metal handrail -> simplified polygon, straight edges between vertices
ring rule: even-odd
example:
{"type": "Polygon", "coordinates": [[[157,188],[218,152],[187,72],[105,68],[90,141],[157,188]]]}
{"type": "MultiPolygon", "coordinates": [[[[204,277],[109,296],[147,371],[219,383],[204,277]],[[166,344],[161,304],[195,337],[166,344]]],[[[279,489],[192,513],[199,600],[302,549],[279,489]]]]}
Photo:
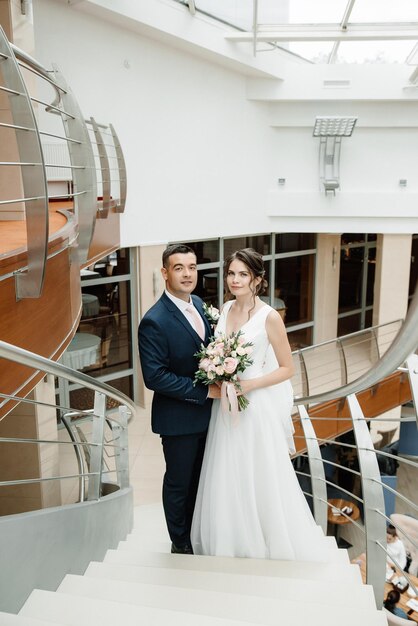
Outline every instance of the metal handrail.
{"type": "Polygon", "coordinates": [[[382,379],[395,371],[416,350],[418,343],[417,331],[418,327],[418,291],[417,289],[411,302],[409,311],[404,323],[391,345],[375,366],[364,374],[352,382],[332,390],[311,396],[295,397],[295,404],[306,404],[323,402],[350,395],[356,393],[374,385],[382,379]]]}
{"type": "Polygon", "coordinates": [[[78,383],[96,392],[100,392],[129,407],[134,415],[136,411],[136,407],[132,400],[127,396],[114,388],[87,375],[56,362],[19,347],[0,340],[0,356],[9,360],[20,363],[36,370],[40,370],[58,377],[62,377],[71,382],[78,383]]]}
{"type": "Polygon", "coordinates": [[[380,359],[381,349],[388,348],[392,340],[388,341],[388,336],[393,337],[403,320],[396,320],[359,331],[291,352],[296,366],[300,373],[295,377],[293,384],[297,392],[303,394],[304,398],[296,397],[296,405],[300,400],[304,404],[308,395],[312,403],[318,402],[315,393],[315,387],[326,387],[327,391],[322,391],[321,395],[331,392],[336,389],[343,389],[345,385],[361,379],[362,375],[370,372],[371,366],[380,359]],[[367,358],[367,353],[363,350],[363,357],[354,356],[350,357],[348,351],[358,350],[362,343],[371,351],[367,358]],[[335,368],[337,352],[340,356],[341,367],[335,368]],[[379,333],[379,345],[376,349],[376,338],[379,333]],[[314,360],[314,366],[309,363],[309,357],[314,360]],[[327,359],[326,353],[331,353],[332,357],[327,359]]]}

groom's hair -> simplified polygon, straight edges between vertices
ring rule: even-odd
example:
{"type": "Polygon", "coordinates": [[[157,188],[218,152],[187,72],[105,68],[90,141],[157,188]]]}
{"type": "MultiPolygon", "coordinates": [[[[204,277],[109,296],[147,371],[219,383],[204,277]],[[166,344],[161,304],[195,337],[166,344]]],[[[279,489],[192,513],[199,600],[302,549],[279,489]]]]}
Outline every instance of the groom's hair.
{"type": "Polygon", "coordinates": [[[191,253],[196,256],[195,251],[190,247],[184,244],[172,244],[167,247],[164,251],[162,257],[162,263],[163,267],[168,268],[169,266],[169,257],[175,254],[186,254],[191,253]]]}

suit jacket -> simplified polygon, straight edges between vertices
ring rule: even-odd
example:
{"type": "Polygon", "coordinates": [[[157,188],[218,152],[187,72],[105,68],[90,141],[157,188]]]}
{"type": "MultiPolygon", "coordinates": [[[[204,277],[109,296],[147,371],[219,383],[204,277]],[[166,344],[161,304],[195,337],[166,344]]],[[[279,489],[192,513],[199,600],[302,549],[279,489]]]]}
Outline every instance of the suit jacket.
{"type": "MultiPolygon", "coordinates": [[[[201,384],[193,385],[194,374],[198,366],[198,361],[194,355],[199,350],[202,340],[179,309],[164,293],[151,309],[147,312],[141,321],[138,332],[140,358],[145,385],[154,392],[152,407],[152,431],[164,435],[180,435],[202,432],[207,429],[210,417],[212,400],[207,399],[208,387],[201,384]]],[[[206,343],[211,333],[211,329],[208,321],[204,315],[201,299],[196,296],[192,296],[194,306],[200,314],[204,322],[206,334],[205,339],[206,343]]]]}

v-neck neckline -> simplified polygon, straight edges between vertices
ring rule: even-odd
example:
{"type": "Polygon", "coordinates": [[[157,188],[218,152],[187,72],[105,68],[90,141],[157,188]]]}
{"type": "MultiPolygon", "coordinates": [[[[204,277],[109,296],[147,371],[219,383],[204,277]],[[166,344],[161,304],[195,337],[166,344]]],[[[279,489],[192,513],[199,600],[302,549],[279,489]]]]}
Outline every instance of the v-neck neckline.
{"type": "Polygon", "coordinates": [[[232,302],[226,313],[225,324],[225,334],[228,336],[232,334],[232,332],[236,334],[240,332],[243,328],[257,316],[260,311],[264,309],[264,308],[269,305],[265,304],[264,304],[251,316],[249,320],[242,325],[237,331],[233,331],[229,333],[227,331],[227,327],[228,317],[232,307],[232,305],[234,301],[232,301],[232,302]]]}

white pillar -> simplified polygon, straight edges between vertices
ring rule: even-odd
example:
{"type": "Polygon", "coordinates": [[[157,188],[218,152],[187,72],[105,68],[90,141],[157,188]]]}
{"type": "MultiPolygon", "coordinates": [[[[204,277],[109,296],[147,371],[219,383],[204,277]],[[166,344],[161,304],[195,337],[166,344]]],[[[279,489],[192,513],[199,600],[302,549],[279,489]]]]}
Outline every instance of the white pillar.
{"type": "Polygon", "coordinates": [[[340,267],[340,234],[317,234],[317,250],[315,292],[314,319],[315,319],[314,340],[314,344],[319,343],[337,337],[338,317],[339,281],[340,267]]]}
{"type": "Polygon", "coordinates": [[[408,299],[412,236],[408,234],[386,234],[377,236],[376,265],[373,313],[373,325],[378,325],[405,317],[407,311],[408,299]]]}

